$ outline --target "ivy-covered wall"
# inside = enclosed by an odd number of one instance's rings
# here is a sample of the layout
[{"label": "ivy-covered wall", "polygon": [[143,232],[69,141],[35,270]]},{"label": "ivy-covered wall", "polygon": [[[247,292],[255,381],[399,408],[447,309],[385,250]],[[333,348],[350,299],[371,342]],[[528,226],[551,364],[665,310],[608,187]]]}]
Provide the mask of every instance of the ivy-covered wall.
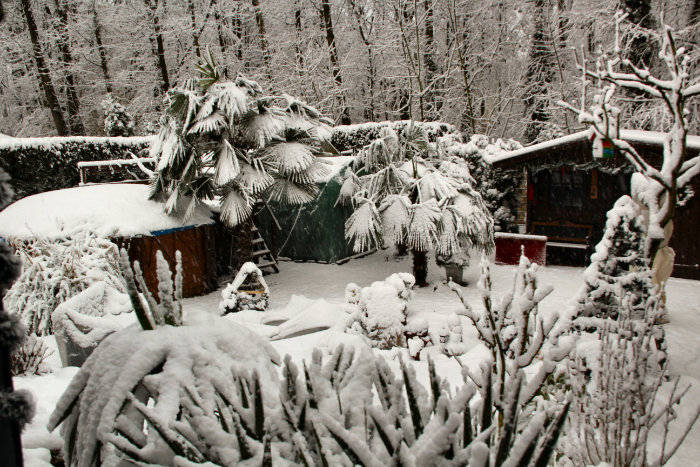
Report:
[{"label": "ivy-covered wall", "polygon": [[78,162],[103,160],[130,159],[129,152],[141,157],[145,156],[153,137],[61,137],[39,138],[4,138],[0,139],[0,168],[4,169],[11,177],[16,200],[35,194],[53,190],[77,186],[79,182]]}]

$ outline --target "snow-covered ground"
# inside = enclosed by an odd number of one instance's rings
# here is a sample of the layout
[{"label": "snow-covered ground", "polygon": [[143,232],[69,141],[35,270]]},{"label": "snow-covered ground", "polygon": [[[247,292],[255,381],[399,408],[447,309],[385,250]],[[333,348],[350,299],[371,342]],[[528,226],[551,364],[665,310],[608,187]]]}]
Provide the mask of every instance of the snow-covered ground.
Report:
[{"label": "snow-covered ground", "polygon": [[[313,348],[327,349],[341,342],[356,343],[359,338],[332,328],[333,324],[344,319],[345,286],[352,281],[362,287],[383,279],[395,272],[411,272],[410,258],[395,260],[388,250],[338,266],[309,263],[282,262],[279,273],[265,277],[270,290],[270,310],[264,313],[249,311],[227,316],[232,320],[243,323],[262,336],[268,337],[281,355],[289,354],[296,360],[310,358]],[[700,289],[699,282],[672,278],[667,288],[670,323],[665,326],[670,356],[670,373],[682,376],[681,384],[693,384],[678,415],[680,419],[691,416],[700,403]],[[23,434],[26,465],[46,465],[48,452],[45,448],[57,448],[61,443],[58,433],[47,434],[45,425],[56,401],[78,368],[60,368],[57,351],[48,362],[55,370],[49,375],[15,378],[15,387],[31,389],[38,401],[37,416]],[[461,306],[457,296],[442,282],[444,271],[433,263],[429,269],[429,287],[417,289],[408,309],[409,319],[424,318],[429,324],[431,333],[436,333]],[[582,268],[551,266],[541,268],[538,276],[540,285],[553,285],[555,291],[542,302],[542,310],[550,314],[564,310],[582,283]],[[208,295],[184,300],[185,322],[197,322],[218,316],[220,293],[216,292]],[[668,466],[695,466],[700,458],[700,423],[693,430]],[[473,369],[484,357],[487,351],[477,340],[476,330],[463,318],[464,338],[469,351],[459,359]],[[458,363],[435,350],[432,354],[439,372],[453,384],[461,383],[461,373]],[[496,294],[511,287],[515,266],[492,266],[492,277]],[[476,284],[478,267],[473,267],[470,285],[464,288],[465,295],[475,309],[481,306],[480,294]],[[427,362],[414,362],[419,378],[427,376]],[[382,351],[389,360],[400,350]],[[331,329],[304,334],[304,330],[313,330],[331,326]]]}]

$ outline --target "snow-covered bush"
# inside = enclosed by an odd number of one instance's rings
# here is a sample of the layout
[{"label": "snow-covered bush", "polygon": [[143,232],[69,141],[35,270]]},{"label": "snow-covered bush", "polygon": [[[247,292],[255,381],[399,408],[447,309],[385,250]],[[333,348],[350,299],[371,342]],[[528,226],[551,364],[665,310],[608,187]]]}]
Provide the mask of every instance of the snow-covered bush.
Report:
[{"label": "snow-covered bush", "polygon": [[31,333],[20,347],[10,356],[10,362],[11,372],[13,376],[26,375],[37,375],[47,370],[41,367],[45,360],[52,352],[44,343],[43,341]]},{"label": "snow-covered bush", "polygon": [[105,133],[109,136],[133,136],[135,126],[135,122],[133,117],[122,104],[118,103],[111,94],[106,99],[101,102],[105,117],[104,122],[104,127]]},{"label": "snow-covered bush", "polygon": [[[217,319],[208,323],[192,326],[159,326],[152,330],[144,330],[133,327],[111,334],[97,347],[73,379],[59,401],[47,425],[50,431],[61,425],[66,466],[115,465],[123,455],[140,455],[149,463],[157,465],[172,465],[174,456],[187,456],[198,451],[199,442],[194,445],[187,438],[201,428],[205,434],[211,429],[205,422],[217,419],[213,410],[199,417],[196,412],[191,420],[187,417],[203,398],[210,405],[223,402],[216,394],[230,395],[230,391],[247,391],[246,396],[256,395],[259,401],[264,393],[266,405],[278,403],[271,395],[278,397],[279,378],[272,363],[280,360],[272,347],[246,328],[222,319]],[[232,385],[240,375],[249,375],[249,385],[238,387]],[[223,451],[236,450],[236,444],[220,445]],[[273,414],[273,408],[265,411]]]},{"label": "snow-covered bush", "polygon": [[517,213],[519,204],[518,189],[521,182],[521,174],[514,171],[506,171],[494,168],[485,161],[485,157],[522,148],[521,144],[513,140],[504,141],[499,139],[492,143],[486,135],[473,135],[467,144],[451,143],[445,146],[448,155],[464,159],[474,180],[473,186],[480,194],[493,218],[496,231],[507,232],[518,232]]},{"label": "snow-covered bush", "polygon": [[456,130],[454,126],[446,123],[438,122],[418,122],[407,120],[400,120],[398,121],[368,122],[359,124],[335,126],[332,130],[331,142],[336,149],[341,152],[346,151],[356,151],[369,144],[381,137],[380,133],[383,128],[390,128],[399,135],[412,126],[419,126],[425,131],[430,141],[434,142],[448,134],[456,134]]},{"label": "snow-covered bush", "polygon": [[[576,465],[608,465],[616,467],[630,466],[665,465],[683,441],[700,413],[700,406],[674,444],[667,443],[669,425],[676,417],[683,396],[688,390],[679,388],[679,378],[668,384],[668,362],[666,353],[657,347],[664,331],[655,323],[662,312],[657,296],[645,299],[642,317],[637,298],[628,294],[619,298],[617,319],[604,320],[596,333],[585,335],[578,347],[577,357],[570,362],[569,380],[574,396],[569,420],[570,426],[563,441],[562,450]],[[657,458],[651,458],[648,446],[650,431],[655,427],[663,430],[662,446]],[[668,398],[660,396],[664,385],[672,386]]]},{"label": "snow-covered bush", "polygon": [[262,273],[258,267],[252,262],[246,262],[242,266],[232,282],[225,287],[221,293],[222,300],[219,304],[219,310],[223,314],[245,310],[253,310],[264,311],[267,309],[269,298],[269,290]]},{"label": "snow-covered bush", "polygon": [[[566,415],[566,407],[552,415],[550,424],[544,412],[533,416],[522,431],[518,427],[525,422],[517,405],[519,386],[515,388],[499,430],[494,422],[494,408],[488,385],[478,392],[472,383],[466,383],[452,395],[446,382],[436,375],[434,364],[429,364],[430,390],[417,381],[415,371],[401,361],[402,380],[396,377],[386,361],[366,351],[360,353],[338,346],[324,363],[320,351],[315,351],[312,360],[304,364],[302,373],[289,357],[285,358],[282,384],[266,392],[265,381],[254,374],[234,374],[232,379],[220,380],[215,384],[198,384],[198,379],[179,393],[180,411],[167,418],[145,404],[129,399],[134,408],[145,417],[147,424],[158,428],[144,435],[140,426],[138,431],[126,431],[121,420],[117,434],[105,436],[123,456],[142,465],[152,465],[157,462],[152,443],[168,445],[177,465],[326,465],[357,465],[374,466],[397,465],[545,465],[551,456]],[[472,401],[477,392],[481,395],[481,402],[475,405]]]},{"label": "snow-covered bush", "polygon": [[156,254],[156,271],[158,282],[158,301],[153,297],[146,284],[138,261],[133,263],[133,269],[129,262],[128,254],[124,248],[120,252],[119,264],[126,286],[130,301],[139,322],[143,330],[152,330],[162,325],[179,326],[183,325],[182,316],[182,283],[183,279],[182,260],[180,251],[176,251],[176,271],[174,280],[168,263],[160,250]]},{"label": "snow-covered bush", "polygon": [[415,280],[411,274],[405,273],[395,273],[383,281],[377,281],[360,290],[357,305],[357,309],[353,316],[354,320],[350,328],[369,338],[371,345],[381,349],[389,349],[393,347],[406,347],[405,327],[407,319],[407,306],[412,297],[412,290]]},{"label": "snow-covered bush", "polygon": [[36,239],[25,242],[13,242],[17,253],[23,260],[22,274],[5,296],[4,301],[6,308],[20,315],[29,333],[41,336],[52,333],[51,322],[51,314],[58,305],[98,282],[104,281],[110,286],[120,291],[126,291],[119,270],[118,248],[108,240],[87,232],[69,239],[50,240],[46,239]]},{"label": "snow-covered bush", "polygon": [[607,214],[606,230],[591,259],[591,263],[584,273],[585,284],[579,293],[574,309],[579,326],[587,328],[601,323],[595,318],[617,318],[622,297],[626,297],[626,305],[632,307],[634,316],[644,316],[647,301],[654,292],[655,287],[652,280],[652,273],[645,252],[645,242],[646,234],[640,206],[631,197],[624,195],[616,201],[614,206]]},{"label": "snow-covered bush", "polygon": [[[495,380],[486,380],[484,375],[469,375],[479,385],[493,386],[494,404],[500,413],[505,416],[509,393],[514,386],[523,385],[520,400],[521,406],[527,405],[544,392],[549,381],[553,380],[559,365],[569,354],[573,347],[573,337],[566,335],[571,325],[559,323],[559,314],[543,316],[539,309],[539,304],[553,290],[551,286],[540,287],[537,280],[537,264],[531,263],[525,256],[521,256],[512,289],[499,300],[492,296],[492,287],[489,261],[482,258],[482,275],[478,285],[482,292],[484,312],[474,311],[465,298],[460,287],[450,281],[449,286],[458,295],[464,306],[464,313],[477,329],[479,338],[490,351],[489,373]],[[562,395],[552,394],[557,397]]]}]

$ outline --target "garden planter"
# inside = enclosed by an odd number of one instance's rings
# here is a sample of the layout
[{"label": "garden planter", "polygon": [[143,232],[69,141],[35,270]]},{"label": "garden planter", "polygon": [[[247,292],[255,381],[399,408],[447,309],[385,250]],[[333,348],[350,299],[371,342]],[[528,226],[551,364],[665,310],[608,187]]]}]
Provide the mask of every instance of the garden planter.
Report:
[{"label": "garden planter", "polygon": [[443,267],[445,268],[446,276],[447,281],[453,280],[452,281],[459,285],[466,285],[464,278],[464,269],[461,265],[447,264]]},{"label": "garden planter", "polygon": [[52,312],[52,323],[59,353],[63,366],[81,366],[101,341],[110,334],[121,329],[135,322],[135,316],[130,313],[131,307],[128,296],[103,282],[98,282],[60,305]]}]

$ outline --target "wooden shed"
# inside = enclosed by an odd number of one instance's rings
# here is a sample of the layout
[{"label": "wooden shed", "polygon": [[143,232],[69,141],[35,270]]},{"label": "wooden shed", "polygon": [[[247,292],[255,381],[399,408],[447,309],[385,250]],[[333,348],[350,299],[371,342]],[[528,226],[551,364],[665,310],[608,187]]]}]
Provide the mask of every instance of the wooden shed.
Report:
[{"label": "wooden shed", "polygon": [[205,206],[198,206],[188,222],[183,223],[180,217],[169,216],[164,213],[162,204],[148,199],[148,186],[141,184],[107,184],[86,186],[46,192],[24,198],[12,204],[0,213],[0,236],[16,240],[67,238],[86,230],[106,238],[127,249],[131,261],[139,261],[149,290],[157,296],[156,254],[160,249],[174,272],[176,251],[181,251],[183,267],[183,295],[187,297],[204,294],[216,288],[216,263],[212,212]]},{"label": "wooden shed", "polygon": [[[622,154],[615,154],[612,158],[596,160],[592,155],[592,144],[589,131],[583,131],[518,150],[493,156],[487,161],[497,168],[526,171],[526,184],[521,201],[526,213],[524,227],[527,233],[547,236],[547,264],[583,265],[587,262],[594,246],[602,238],[607,212],[621,195],[629,194],[630,176],[633,170]],[[685,204],[678,209],[674,221],[674,233],[671,244],[676,253],[673,276],[700,279],[700,177],[696,177],[691,184]],[[623,129],[620,136],[657,167],[661,164],[665,133]],[[700,136],[688,136],[687,141],[687,159],[700,154]]]}]

